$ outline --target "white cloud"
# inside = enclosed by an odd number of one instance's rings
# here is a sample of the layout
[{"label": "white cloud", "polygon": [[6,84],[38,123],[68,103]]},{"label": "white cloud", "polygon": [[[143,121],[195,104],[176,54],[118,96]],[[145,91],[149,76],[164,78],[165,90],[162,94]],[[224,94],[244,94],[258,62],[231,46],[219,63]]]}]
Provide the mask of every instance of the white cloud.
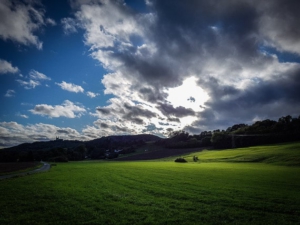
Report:
[{"label": "white cloud", "polygon": [[86,44],[91,45],[93,49],[97,49],[105,47],[114,47],[116,43],[130,44],[130,38],[132,34],[140,35],[140,26],[135,19],[133,15],[124,10],[124,5],[117,3],[113,1],[103,1],[101,5],[95,4],[91,1],[87,1],[88,4],[81,5],[80,10],[76,13],[76,17],[80,22],[81,27],[86,30],[85,41],[86,39]]},{"label": "white cloud", "polygon": [[14,97],[16,92],[15,91],[10,89],[11,90],[7,90],[6,94],[3,96],[8,97]]},{"label": "white cloud", "polygon": [[55,140],[55,137],[58,136],[63,139],[72,140],[88,140],[92,138],[81,134],[76,130],[69,127],[58,127],[53,125],[40,123],[34,124],[22,125],[12,121],[10,122],[0,122],[0,134],[1,132],[0,141],[0,148],[4,147],[8,147],[16,145],[27,142]]},{"label": "white cloud", "polygon": [[97,128],[93,126],[86,126],[82,131],[85,137],[86,136],[90,138],[90,139],[94,139],[99,138],[99,137],[108,135],[108,133],[102,129]]},{"label": "white cloud", "polygon": [[[42,73],[35,70],[31,70],[29,73],[29,78],[26,80],[17,79],[16,81],[22,86],[26,89],[32,89],[36,87],[37,86],[41,85],[41,82],[47,80],[51,80],[51,78],[46,76],[46,75]],[[23,77],[22,75],[21,77]]]},{"label": "white cloud", "polygon": [[19,1],[2,0],[0,3],[0,37],[4,40],[10,40],[26,45],[35,45],[38,49],[42,49],[42,43],[36,35],[34,35],[34,32],[44,25],[44,10],[40,8],[34,8],[39,5],[35,3],[34,5],[35,1],[26,1],[26,4]]},{"label": "white cloud", "polygon": [[22,118],[28,119],[29,117],[27,115],[18,113],[16,115]]},{"label": "white cloud", "polygon": [[55,26],[56,24],[55,20],[51,19],[52,18],[47,18],[46,21],[46,23],[52,25],[50,26]]},{"label": "white cloud", "polygon": [[20,71],[19,70],[17,67],[13,67],[11,63],[6,61],[7,60],[4,60],[0,59],[0,74],[12,73],[16,73]]},{"label": "white cloud", "polygon": [[134,134],[138,134],[142,132],[142,129],[137,129],[138,127],[133,125],[133,124],[126,121],[109,120],[105,119],[98,119],[98,120],[94,122],[94,126],[86,126],[82,131],[82,133],[86,136],[90,137],[92,139],[98,138],[100,136],[119,135]]},{"label": "white cloud", "polygon": [[49,118],[58,117],[63,117],[72,118],[81,117],[86,111],[84,107],[76,105],[72,102],[68,100],[65,100],[62,105],[53,105],[55,106],[44,104],[40,104],[35,106],[34,109],[28,110],[32,113],[38,115],[44,116],[48,116]]},{"label": "white cloud", "polygon": [[26,81],[18,79],[16,81],[22,86],[26,89],[32,89],[36,87],[37,86],[41,85],[42,84],[38,81],[32,80]]},{"label": "white cloud", "polygon": [[70,18],[63,18],[62,20],[61,18],[61,23],[65,34],[68,34],[77,32],[76,23],[76,21],[74,19]]},{"label": "white cloud", "polygon": [[86,91],[87,96],[91,97],[89,98],[94,98],[100,94],[88,91],[87,93]]},{"label": "white cloud", "polygon": [[29,77],[33,80],[51,80],[51,78],[46,76],[46,75],[35,70],[31,70],[29,74]]},{"label": "white cloud", "polygon": [[74,83],[67,83],[64,81],[61,82],[63,83],[54,83],[56,84],[62,88],[64,90],[77,93],[79,92],[83,93],[84,91],[84,90],[81,86],[73,84]]}]

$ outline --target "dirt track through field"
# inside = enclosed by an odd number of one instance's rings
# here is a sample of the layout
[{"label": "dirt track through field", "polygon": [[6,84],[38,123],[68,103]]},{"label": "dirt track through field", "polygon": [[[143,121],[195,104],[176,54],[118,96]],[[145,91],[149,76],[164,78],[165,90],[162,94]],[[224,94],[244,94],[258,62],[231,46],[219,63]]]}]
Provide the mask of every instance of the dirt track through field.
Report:
[{"label": "dirt track through field", "polygon": [[51,168],[50,164],[43,162],[42,161],[43,165],[43,166],[37,169],[25,172],[23,172],[12,174],[4,175],[0,176],[0,180],[2,180],[10,178],[19,177],[33,174],[47,171]]},{"label": "dirt track through field", "polygon": [[144,160],[151,160],[169,157],[174,156],[178,156],[189,153],[198,151],[202,151],[204,149],[208,149],[204,147],[200,148],[196,148],[182,149],[165,149],[153,151],[151,151],[135,155],[132,155],[127,157],[119,158],[118,158],[114,160],[121,161],[125,161]]}]

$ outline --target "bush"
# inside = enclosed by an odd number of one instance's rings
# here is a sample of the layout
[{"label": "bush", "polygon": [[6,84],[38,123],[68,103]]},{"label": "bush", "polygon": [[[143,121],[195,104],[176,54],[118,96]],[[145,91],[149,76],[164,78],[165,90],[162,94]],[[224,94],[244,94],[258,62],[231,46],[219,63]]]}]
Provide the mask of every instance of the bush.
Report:
[{"label": "bush", "polygon": [[186,163],[187,161],[183,158],[177,158],[175,161],[175,162]]}]

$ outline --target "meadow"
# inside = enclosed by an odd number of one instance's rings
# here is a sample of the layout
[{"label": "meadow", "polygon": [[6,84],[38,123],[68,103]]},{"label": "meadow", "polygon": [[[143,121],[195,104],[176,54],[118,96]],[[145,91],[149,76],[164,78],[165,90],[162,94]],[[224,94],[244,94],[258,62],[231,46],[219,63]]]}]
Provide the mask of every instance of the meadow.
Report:
[{"label": "meadow", "polygon": [[[183,156],[189,163],[174,163],[174,157],[161,160],[122,162],[92,161],[61,163],[57,163],[49,172],[0,181],[0,224],[299,224],[300,218],[300,169],[299,165],[300,157],[300,142],[279,145],[263,146],[230,150],[197,152]],[[192,161],[194,155],[198,156],[199,162]]]}]

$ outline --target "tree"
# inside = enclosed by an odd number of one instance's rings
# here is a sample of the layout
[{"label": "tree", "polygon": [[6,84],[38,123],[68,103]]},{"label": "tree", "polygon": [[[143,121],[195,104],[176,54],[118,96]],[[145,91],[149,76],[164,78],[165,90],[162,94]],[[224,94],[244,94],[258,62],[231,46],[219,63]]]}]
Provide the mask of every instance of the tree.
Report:
[{"label": "tree", "polygon": [[217,132],[213,133],[213,135],[211,139],[211,142],[215,148],[230,148],[231,146],[231,139],[230,135],[229,135],[225,132]]},{"label": "tree", "polygon": [[178,131],[174,131],[169,134],[170,139],[171,139],[175,141],[184,141],[188,140],[189,137],[189,133],[182,130]]}]

